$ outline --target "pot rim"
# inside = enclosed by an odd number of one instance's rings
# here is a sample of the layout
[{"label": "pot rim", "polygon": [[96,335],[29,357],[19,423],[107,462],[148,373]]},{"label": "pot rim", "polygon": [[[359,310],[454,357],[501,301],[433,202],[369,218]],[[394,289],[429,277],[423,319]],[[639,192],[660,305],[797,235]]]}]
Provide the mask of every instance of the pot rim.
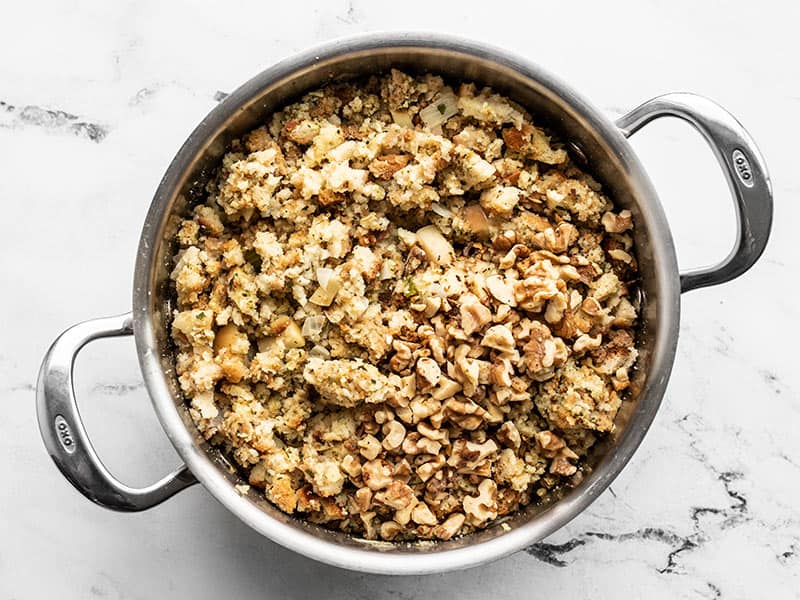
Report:
[{"label": "pot rim", "polygon": [[[604,115],[563,82],[539,66],[496,47],[455,37],[432,33],[391,32],[362,34],[332,40],[283,60],[244,83],[203,119],[174,157],[159,185],[144,222],[134,274],[133,323],[137,352],[145,383],[162,428],[192,473],[215,498],[256,531],[287,548],[325,563],[348,569],[381,574],[424,574],[467,568],[498,559],[525,548],[556,531],[588,507],[620,473],[642,441],[661,403],[676,351],[680,303],[677,261],[669,227],[653,186],[627,140],[617,127]],[[156,353],[156,311],[153,287],[157,252],[173,199],[185,182],[195,158],[237,112],[270,83],[330,59],[354,53],[392,48],[417,48],[452,52],[501,65],[558,92],[616,152],[627,171],[630,186],[642,207],[652,251],[659,298],[647,298],[656,304],[657,318],[651,365],[634,418],[622,434],[618,447],[581,483],[582,491],[558,501],[522,525],[493,538],[462,547],[435,549],[414,552],[380,549],[381,544],[367,545],[362,548],[346,546],[315,536],[311,532],[274,518],[237,492],[203,450],[195,443],[172,398],[166,374]]]}]

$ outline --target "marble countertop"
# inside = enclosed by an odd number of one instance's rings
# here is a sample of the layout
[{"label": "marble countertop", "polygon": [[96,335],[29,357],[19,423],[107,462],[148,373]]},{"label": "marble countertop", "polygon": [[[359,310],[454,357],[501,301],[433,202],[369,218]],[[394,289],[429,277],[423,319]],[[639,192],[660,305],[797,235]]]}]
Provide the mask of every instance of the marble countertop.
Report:
[{"label": "marble countertop", "polygon": [[[0,387],[6,420],[0,440],[0,599],[58,598],[347,598],[392,599],[517,597],[566,598],[793,598],[800,587],[800,377],[794,344],[800,335],[797,295],[800,170],[797,165],[800,101],[798,5],[786,2],[585,2],[577,6],[507,2],[446,4],[414,0],[386,6],[361,0],[318,2],[164,2],[127,0],[72,3],[32,0],[3,7],[0,20],[0,224]],[[197,485],[156,509],[137,514],[111,513],[84,500],[56,470],[41,445],[35,418],[33,388],[40,359],[55,335],[75,321],[129,310],[133,264],[140,227],[155,187],[174,153],[195,125],[228,91],[274,61],[326,39],[385,27],[441,31],[495,43],[554,70],[613,117],[662,91],[691,90],[714,98],[738,116],[759,143],[772,173],[777,208],[772,240],[760,263],[743,278],[721,287],[692,292],[683,298],[679,352],[663,406],[639,451],[620,477],[585,513],[543,543],[494,564],[462,572],[422,577],[385,577],[346,572],[297,556],[250,531]],[[179,462],[149,406],[130,338],[96,343],[85,350],[75,367],[81,410],[99,453],[122,479],[136,485],[148,483]],[[713,261],[727,254],[735,227],[728,191],[709,149],[689,127],[673,120],[654,123],[632,140],[663,199],[684,269]]]}]

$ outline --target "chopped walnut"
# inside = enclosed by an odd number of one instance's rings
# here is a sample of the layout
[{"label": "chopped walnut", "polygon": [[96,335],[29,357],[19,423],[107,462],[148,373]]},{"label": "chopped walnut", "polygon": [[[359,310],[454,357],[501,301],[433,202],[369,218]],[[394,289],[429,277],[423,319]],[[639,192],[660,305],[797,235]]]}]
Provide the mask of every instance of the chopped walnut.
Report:
[{"label": "chopped walnut", "polygon": [[383,426],[384,437],[383,439],[382,446],[387,450],[394,450],[400,447],[406,435],[406,429],[402,424],[396,421],[390,421]]},{"label": "chopped walnut", "polygon": [[556,344],[549,329],[544,325],[538,322],[533,322],[530,329],[529,340],[522,348],[523,352],[522,360],[528,372],[534,377],[547,376],[551,373],[555,361],[556,349]]},{"label": "chopped walnut", "polygon": [[485,279],[488,291],[495,299],[503,304],[513,307],[516,307],[516,299],[514,293],[514,284],[500,275],[493,275]]},{"label": "chopped walnut", "polygon": [[491,439],[487,440],[481,444],[462,439],[458,439],[453,443],[452,454],[446,463],[462,473],[468,473],[473,471],[487,459],[497,452],[498,448],[497,444]]},{"label": "chopped walnut", "polygon": [[541,449],[546,452],[555,452],[564,448],[566,444],[563,439],[559,437],[551,431],[546,430],[537,433],[535,436],[537,442]]},{"label": "chopped walnut", "polygon": [[416,369],[416,373],[419,380],[423,385],[419,387],[433,387],[438,383],[441,377],[441,370],[438,364],[432,358],[422,357],[417,360]]},{"label": "chopped walnut", "polygon": [[549,472],[555,474],[566,476],[572,476],[578,469],[563,456],[558,456],[553,459],[550,467]]},{"label": "chopped walnut", "polygon": [[420,525],[437,525],[438,522],[435,516],[425,502],[420,502],[415,505],[411,513],[411,517],[414,522]]},{"label": "chopped walnut", "polygon": [[363,513],[368,511],[372,503],[372,499],[373,495],[372,491],[368,487],[358,488],[354,494],[355,503],[359,510]]},{"label": "chopped walnut", "polygon": [[392,346],[395,352],[389,363],[391,370],[397,372],[402,372],[410,365],[412,357],[412,350],[408,343],[399,340],[395,340]]},{"label": "chopped walnut", "polygon": [[362,465],[362,478],[365,484],[373,491],[384,489],[393,481],[392,474],[393,476],[391,465],[384,460],[376,459],[367,462]]},{"label": "chopped walnut", "polygon": [[489,347],[505,353],[510,353],[514,351],[516,343],[510,329],[505,325],[494,325],[487,330],[481,342],[481,345]]},{"label": "chopped walnut", "polygon": [[601,222],[605,230],[610,233],[622,233],[629,230],[633,227],[632,216],[631,212],[628,210],[624,210],[617,214],[610,212],[604,213],[601,219]]},{"label": "chopped walnut", "polygon": [[381,442],[373,436],[368,434],[358,442],[359,451],[362,456],[368,460],[373,460],[381,453]]},{"label": "chopped walnut", "polygon": [[380,535],[382,539],[387,540],[393,540],[403,529],[402,525],[394,521],[390,520],[382,523],[380,527]]},{"label": "chopped walnut", "polygon": [[478,496],[466,496],[463,501],[463,507],[468,521],[475,526],[480,526],[489,521],[497,517],[497,485],[492,479],[483,479],[478,487]]},{"label": "chopped walnut", "polygon": [[577,354],[584,352],[587,350],[592,349],[599,348],[602,341],[602,335],[598,333],[596,337],[592,337],[587,334],[583,334],[577,338],[573,345],[573,352]]},{"label": "chopped walnut", "polygon": [[430,440],[445,442],[448,438],[448,434],[447,430],[434,428],[422,421],[417,427],[419,433]]},{"label": "chopped walnut", "polygon": [[481,425],[486,414],[486,410],[476,403],[466,398],[461,399],[451,398],[444,403],[444,412],[450,420],[463,429],[470,430],[478,429]]},{"label": "chopped walnut", "polygon": [[444,457],[440,453],[434,459],[424,463],[417,468],[417,474],[423,482],[427,482],[435,473],[445,466],[446,462]]},{"label": "chopped walnut", "polygon": [[466,518],[464,514],[458,513],[452,513],[447,519],[435,528],[432,533],[437,538],[444,540],[450,539],[459,532],[464,524]]},{"label": "chopped walnut", "polygon": [[499,429],[497,435],[499,441],[506,446],[517,449],[521,444],[521,436],[515,424],[510,421],[506,421]]},{"label": "chopped walnut", "polygon": [[491,366],[489,374],[489,381],[494,385],[507,388],[512,386],[512,377],[514,374],[514,370],[511,361],[506,358],[496,360]]},{"label": "chopped walnut", "polygon": [[359,460],[352,455],[346,455],[342,460],[342,470],[346,473],[352,478],[356,478],[360,476],[361,472],[361,464]]},{"label": "chopped walnut", "polygon": [[451,397],[460,391],[461,391],[462,387],[459,383],[445,376],[441,376],[439,380],[439,385],[432,393],[432,397],[436,400],[445,400]]},{"label": "chopped walnut", "polygon": [[374,501],[387,506],[396,510],[400,510],[406,508],[415,501],[415,495],[413,489],[407,485],[397,481],[392,481],[381,491],[377,492],[374,496]]},{"label": "chopped walnut", "polygon": [[549,227],[542,231],[534,234],[532,238],[535,245],[546,250],[556,253],[565,253],[569,248],[578,238],[578,230],[574,225],[565,222],[560,224],[555,228]]},{"label": "chopped walnut", "polygon": [[403,452],[410,456],[421,454],[430,454],[435,455],[439,453],[441,446],[440,442],[423,436],[419,433],[413,432],[407,435],[402,445]]},{"label": "chopped walnut", "polygon": [[491,321],[491,311],[485,306],[473,295],[469,294],[462,298],[460,306],[461,318],[461,327],[468,336],[480,330]]}]

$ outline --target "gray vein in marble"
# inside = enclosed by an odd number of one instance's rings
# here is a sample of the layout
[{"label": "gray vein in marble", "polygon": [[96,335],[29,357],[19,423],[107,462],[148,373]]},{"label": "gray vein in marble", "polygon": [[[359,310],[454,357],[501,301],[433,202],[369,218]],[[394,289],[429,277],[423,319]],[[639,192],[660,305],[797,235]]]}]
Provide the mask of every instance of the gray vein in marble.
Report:
[{"label": "gray vein in marble", "polygon": [[717,342],[712,347],[712,349],[719,354],[725,357],[731,357],[730,349],[732,345],[734,345],[735,340],[728,332],[725,326],[719,323],[715,323],[720,333],[713,335],[713,339]]},{"label": "gray vein in marble", "polygon": [[561,567],[566,567],[569,563],[560,557],[587,543],[587,538],[595,535],[591,532],[587,532],[581,536],[571,539],[564,543],[559,544],[539,543],[533,545],[527,548],[526,552],[541,561],[554,566]]},{"label": "gray vein in marble", "polygon": [[[121,396],[143,389],[145,385],[141,382],[136,383],[110,383],[96,384],[91,388],[92,393]],[[13,392],[16,391],[36,391],[36,386],[32,383],[19,383],[11,386],[8,390]]]},{"label": "gray vein in marble", "polygon": [[117,600],[123,600],[126,596],[122,589],[121,583],[116,579],[101,570],[98,574],[98,576],[101,581],[92,585],[89,590],[92,597],[101,598],[114,598]]},{"label": "gray vein in marble", "polygon": [[770,264],[776,266],[783,267],[787,266],[785,262],[777,259],[766,257],[765,257],[761,259],[764,263]]},{"label": "gray vein in marble", "polygon": [[787,550],[779,554],[777,558],[780,563],[785,565],[794,560],[798,559],[800,556],[800,543],[796,542],[791,544]]},{"label": "gray vein in marble", "polygon": [[145,87],[138,90],[134,96],[130,99],[129,103],[131,106],[135,106],[141,104],[151,97],[156,94],[159,88],[157,85],[152,87]]},{"label": "gray vein in marble", "polygon": [[[680,561],[681,555],[695,551],[713,538],[710,529],[712,524],[707,522],[707,516],[719,517],[715,527],[720,530],[730,529],[751,519],[746,496],[736,488],[736,482],[742,480],[743,474],[739,471],[721,470],[711,464],[707,457],[697,446],[696,433],[689,428],[689,423],[701,417],[690,413],[675,421],[676,425],[687,435],[696,459],[714,474],[716,478],[722,485],[730,501],[727,507],[700,506],[690,507],[691,534],[681,535],[666,527],[647,527],[638,529],[632,532],[615,533],[587,531],[561,544],[538,543],[528,548],[525,552],[541,561],[557,567],[565,567],[569,565],[568,555],[578,548],[597,540],[621,543],[641,541],[650,541],[666,545],[669,549],[662,566],[653,566],[659,574],[676,574],[682,572]],[[792,549],[785,560],[792,556],[796,550]]]},{"label": "gray vein in marble", "polygon": [[55,110],[33,105],[19,107],[0,100],[0,127],[11,129],[26,126],[37,127],[56,132],[68,133],[98,143],[102,141],[108,133],[108,129],[99,123],[82,119],[77,115],[61,110]]},{"label": "gray vein in marble", "polygon": [[687,536],[681,536],[671,531],[658,527],[648,527],[631,532],[616,534],[601,532],[586,532],[562,544],[554,544],[540,543],[527,548],[527,553],[542,561],[557,567],[567,567],[570,563],[560,557],[586,544],[592,540],[612,541],[622,543],[626,542],[651,541],[664,544],[673,549],[667,554],[665,567],[655,569],[662,574],[670,574],[679,572],[677,558],[681,553],[698,548],[704,539],[697,533]]},{"label": "gray vein in marble", "polygon": [[764,369],[763,370],[759,370],[759,374],[774,394],[779,395],[783,392],[783,384],[778,376],[774,372]]},{"label": "gray vein in marble", "polygon": [[344,16],[337,16],[336,19],[341,22],[350,25],[356,24],[358,20],[355,15],[355,9],[352,0],[348,0],[346,3],[346,7]]},{"label": "gray vein in marble", "polygon": [[786,454],[782,452],[781,451],[778,455],[779,457],[794,467],[798,469],[800,469],[800,464],[794,461],[791,457]]},{"label": "gray vein in marble", "polygon": [[722,594],[721,589],[717,586],[710,582],[705,582],[709,590],[713,595],[709,598],[717,599],[721,598]]},{"label": "gray vein in marble", "polygon": [[21,384],[16,384],[7,389],[12,392],[17,391],[35,391],[35,385],[31,383],[19,383]]},{"label": "gray vein in marble", "polygon": [[196,90],[180,83],[177,81],[157,81],[151,83],[146,86],[139,89],[128,101],[129,106],[134,107],[144,105],[165,89],[177,89],[194,96],[206,96],[211,98],[216,102],[221,102],[230,94],[225,92],[217,90],[212,94],[200,93]]},{"label": "gray vein in marble", "polygon": [[135,391],[142,389],[145,385],[141,383],[115,383],[97,384],[92,388],[92,392],[107,395],[111,395],[122,396]]}]

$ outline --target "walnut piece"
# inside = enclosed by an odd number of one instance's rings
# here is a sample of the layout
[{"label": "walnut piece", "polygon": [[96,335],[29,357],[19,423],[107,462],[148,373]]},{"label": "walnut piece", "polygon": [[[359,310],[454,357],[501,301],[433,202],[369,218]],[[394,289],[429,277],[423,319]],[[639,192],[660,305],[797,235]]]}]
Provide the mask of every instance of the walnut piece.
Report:
[{"label": "walnut piece", "polygon": [[394,450],[400,447],[405,439],[406,431],[405,427],[400,423],[394,420],[387,423],[383,427],[384,436],[382,444],[383,448],[387,450]]},{"label": "walnut piece", "polygon": [[367,462],[362,465],[362,478],[364,482],[371,490],[375,491],[383,489],[390,485],[393,480],[392,476],[393,474],[391,466],[386,460],[376,459]]},{"label": "walnut piece", "polygon": [[609,212],[604,213],[601,219],[601,222],[605,230],[610,233],[622,233],[629,230],[633,227],[632,218],[632,213],[628,210],[623,210],[616,214]]},{"label": "walnut piece", "polygon": [[416,372],[419,382],[423,384],[421,387],[435,387],[441,378],[441,370],[438,364],[432,358],[422,357],[417,360],[416,367]]},{"label": "walnut piece", "polygon": [[509,353],[513,352],[516,343],[510,329],[505,325],[494,325],[487,330],[482,339],[481,345],[495,349],[501,352]]},{"label": "walnut piece", "polygon": [[491,321],[491,311],[479,301],[477,297],[471,294],[462,297],[460,306],[461,322],[461,327],[468,336],[480,330]]},{"label": "walnut piece", "polygon": [[497,485],[492,479],[483,479],[478,486],[478,496],[466,496],[463,501],[463,508],[469,523],[474,526],[480,526],[489,521],[497,517]]}]

